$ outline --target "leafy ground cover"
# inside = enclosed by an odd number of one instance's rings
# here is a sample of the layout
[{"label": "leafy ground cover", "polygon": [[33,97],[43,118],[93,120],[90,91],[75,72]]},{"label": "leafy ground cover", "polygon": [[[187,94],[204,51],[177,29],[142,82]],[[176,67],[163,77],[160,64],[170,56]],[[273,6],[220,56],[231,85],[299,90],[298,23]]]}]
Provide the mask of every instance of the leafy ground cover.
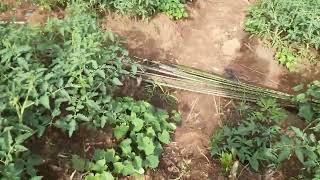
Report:
[{"label": "leafy ground cover", "polygon": [[[225,124],[222,129],[215,134],[212,139],[211,152],[212,156],[220,158],[220,162],[225,170],[229,173],[235,161],[239,161],[244,164],[248,164],[254,171],[264,170],[270,168],[274,170],[279,170],[288,160],[296,159],[299,161],[294,165],[300,167],[299,178],[306,179],[318,179],[320,174],[319,164],[320,162],[320,142],[318,138],[320,129],[319,113],[319,104],[315,103],[320,98],[319,93],[320,88],[318,80],[309,85],[306,91],[298,95],[294,100],[298,104],[299,108],[298,115],[305,120],[300,126],[290,124],[285,126],[286,112],[277,104],[275,100],[269,99],[263,99],[257,103],[256,109],[245,105],[240,107],[241,116],[243,120],[235,124]],[[304,88],[298,85],[295,90],[300,91]]]},{"label": "leafy ground cover", "polygon": [[[86,1],[88,0],[83,0],[83,2],[87,2],[93,8],[101,10],[113,10],[123,15],[136,16],[140,17],[145,18],[149,17],[159,12],[162,12],[166,14],[170,17],[174,19],[180,19],[188,16],[187,12],[184,5],[185,1],[183,0],[125,0],[127,1],[121,0],[94,0]],[[46,9],[53,9],[59,7],[65,7],[68,3],[72,2],[68,0],[32,0],[37,4]]]},{"label": "leafy ground cover", "polygon": [[319,18],[320,14],[319,10],[320,6],[320,0],[310,1],[288,0],[259,0],[249,9],[248,16],[245,23],[245,30],[252,34],[257,35],[266,39],[276,48],[277,52],[276,57],[280,63],[286,66],[290,70],[294,70],[299,58],[305,58],[315,60],[319,58],[319,53],[312,53],[314,49],[319,51],[320,43],[320,23]]},{"label": "leafy ground cover", "polygon": [[80,126],[87,126],[97,130],[110,126],[115,142],[113,147],[97,150],[89,161],[75,154],[69,161],[74,164],[74,169],[85,173],[87,179],[98,179],[120,175],[143,174],[146,168],[157,168],[162,150],[162,146],[170,142],[170,133],[174,131],[175,125],[171,123],[167,112],[156,108],[147,102],[134,100],[130,98],[114,98],[114,88],[122,86],[121,77],[135,74],[137,67],[131,60],[126,49],[122,47],[113,33],[103,31],[100,27],[94,14],[86,13],[87,9],[84,4],[74,4],[67,8],[67,16],[63,19],[51,19],[42,27],[7,25],[0,25],[0,34],[2,38],[0,44],[0,89],[2,93],[0,97],[0,161],[0,176],[5,179],[18,179],[23,178],[42,179],[34,166],[39,166],[43,162],[39,156],[32,153],[28,148],[28,140],[43,136],[47,128],[57,128],[71,137],[78,131]]}]

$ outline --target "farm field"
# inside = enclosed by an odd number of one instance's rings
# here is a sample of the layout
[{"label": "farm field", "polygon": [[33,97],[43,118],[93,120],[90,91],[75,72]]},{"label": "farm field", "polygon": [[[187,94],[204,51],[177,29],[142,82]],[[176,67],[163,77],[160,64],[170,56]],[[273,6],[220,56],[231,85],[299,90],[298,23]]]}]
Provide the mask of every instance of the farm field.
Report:
[{"label": "farm field", "polygon": [[[201,0],[191,1],[169,0],[156,0],[140,3],[134,0],[122,4],[120,0],[100,1],[90,1],[42,0],[28,1],[2,0],[0,4],[0,91],[0,175],[2,179],[102,179],[245,179],[320,179],[320,92],[319,73],[320,1],[276,0]],[[193,92],[146,82],[140,76],[144,67],[143,62],[150,62],[176,64],[201,70],[219,75],[232,82],[245,82],[262,88],[257,90],[244,85],[237,88],[243,89],[244,98],[238,99],[197,93],[196,83]],[[259,100],[250,103],[248,91],[259,92],[253,96]],[[260,89],[273,89],[285,93],[285,103],[278,92]],[[271,95],[267,99],[260,93]]]}]

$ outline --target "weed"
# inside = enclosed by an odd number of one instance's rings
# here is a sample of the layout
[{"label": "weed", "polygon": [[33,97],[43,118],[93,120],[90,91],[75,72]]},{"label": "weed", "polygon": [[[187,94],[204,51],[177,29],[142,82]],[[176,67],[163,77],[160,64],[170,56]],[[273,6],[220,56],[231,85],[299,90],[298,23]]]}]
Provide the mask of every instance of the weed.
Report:
[{"label": "weed", "polygon": [[250,8],[247,19],[245,23],[245,30],[251,33],[273,41],[280,41],[276,44],[273,43],[279,52],[277,58],[285,65],[292,69],[292,62],[296,60],[290,56],[287,51],[283,53],[283,49],[290,47],[292,50],[290,54],[294,53],[293,56],[301,56],[299,52],[306,51],[311,47],[317,49],[320,47],[320,25],[319,21],[320,11],[319,13],[320,4],[320,0],[311,1],[289,0],[259,0]]}]

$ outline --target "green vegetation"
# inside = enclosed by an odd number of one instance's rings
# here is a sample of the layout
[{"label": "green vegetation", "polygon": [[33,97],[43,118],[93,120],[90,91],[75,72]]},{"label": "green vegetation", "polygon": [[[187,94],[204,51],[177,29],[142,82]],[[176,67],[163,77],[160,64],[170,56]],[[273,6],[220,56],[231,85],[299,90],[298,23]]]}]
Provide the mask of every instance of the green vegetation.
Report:
[{"label": "green vegetation", "polygon": [[[287,160],[293,157],[297,158],[301,165],[301,169],[300,176],[306,178],[312,178],[316,179],[320,174],[320,141],[316,139],[320,134],[320,118],[319,114],[320,106],[317,102],[320,98],[320,81],[316,81],[309,85],[307,91],[296,96],[294,100],[299,105],[299,111],[298,115],[306,121],[306,125],[302,128],[292,126],[286,127],[283,122],[286,118],[286,113],[273,99],[263,99],[258,102],[256,110],[246,105],[242,105],[240,110],[243,120],[235,124],[225,125],[221,130],[214,134],[212,140],[211,153],[214,157],[218,156],[221,160],[223,154],[228,153],[234,153],[239,161],[245,164],[248,163],[253,170],[257,171],[267,167],[272,168],[279,168]],[[304,87],[300,85],[294,89],[300,91]]]},{"label": "green vegetation", "polygon": [[[178,0],[78,0],[78,2],[84,2],[88,3],[91,8],[95,8],[101,10],[113,10],[121,14],[131,16],[135,16],[145,18],[149,17],[159,12],[163,12],[173,19],[180,19],[188,16],[185,8],[184,1]],[[69,0],[32,0],[38,5],[45,9],[53,9],[59,7],[65,7],[69,3],[73,2]]]},{"label": "green vegetation", "polygon": [[293,70],[299,58],[315,59],[320,54],[312,55],[310,50],[314,49],[318,50],[320,47],[320,23],[319,19],[320,13],[319,9],[320,7],[320,1],[318,0],[309,1],[291,0],[259,0],[249,9],[248,17],[245,23],[245,30],[251,33],[269,40],[273,46],[277,49],[277,57],[280,61],[280,63]]},{"label": "green vegetation", "polygon": [[[100,28],[94,15],[86,13],[86,6],[74,4],[67,9],[67,16],[63,19],[50,19],[44,27],[37,27],[10,25],[0,26],[0,34],[2,38],[0,44],[0,105],[0,176],[5,179],[27,179],[31,177],[35,179],[41,179],[33,167],[39,165],[42,161],[38,156],[31,154],[27,147],[27,140],[34,135],[40,137],[44,134],[46,127],[52,125],[67,133],[70,137],[75,133],[80,125],[86,125],[91,127],[100,128],[107,126],[113,127],[113,132],[116,143],[114,149],[103,150],[97,151],[89,166],[81,167],[82,159],[75,155],[72,160],[78,162],[76,169],[96,173],[88,175],[88,179],[93,179],[101,177],[111,177],[110,171],[117,175],[127,175],[136,173],[143,174],[145,168],[157,168],[163,144],[170,143],[170,133],[175,130],[175,125],[169,122],[169,115],[164,111],[155,108],[151,105],[143,101],[138,101],[128,98],[113,98],[113,92],[115,88],[122,85],[121,78],[126,75],[134,75],[137,71],[137,66],[131,62],[127,50],[122,47],[113,33],[104,31]],[[113,167],[106,168],[111,162]],[[179,116],[174,113],[173,117]]]},{"label": "green vegetation", "polygon": [[8,6],[8,5],[1,2],[0,3],[0,13],[3,12],[7,11],[9,7]]},{"label": "green vegetation", "polygon": [[111,103],[112,108],[108,113],[114,118],[107,118],[112,122],[107,122],[114,127],[113,134],[117,141],[114,148],[105,150],[99,149],[95,150],[94,154],[91,160],[84,159],[77,156],[72,157],[72,165],[76,170],[84,173],[89,172],[88,178],[94,175],[102,176],[104,173],[110,174],[109,172],[126,176],[143,174],[146,168],[157,168],[160,161],[159,159],[163,149],[162,145],[170,143],[170,132],[175,131],[175,123],[168,123],[169,116],[166,112],[155,108],[148,103],[141,101],[136,102],[130,98],[120,98]]}]

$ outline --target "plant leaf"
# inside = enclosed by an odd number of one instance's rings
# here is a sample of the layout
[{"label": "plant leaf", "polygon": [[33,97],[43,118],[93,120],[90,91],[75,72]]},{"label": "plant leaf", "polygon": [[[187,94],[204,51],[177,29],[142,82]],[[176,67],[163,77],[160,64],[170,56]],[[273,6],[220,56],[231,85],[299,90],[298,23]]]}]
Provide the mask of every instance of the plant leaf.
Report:
[{"label": "plant leaf", "polygon": [[112,79],[113,84],[118,86],[122,86],[123,85],[121,81],[119,79],[115,77],[115,78]]},{"label": "plant leaf", "polygon": [[114,135],[116,138],[118,140],[124,137],[128,131],[129,130],[129,126],[124,123],[123,122],[120,126],[116,126],[114,130]]},{"label": "plant leaf", "polygon": [[39,100],[40,104],[41,104],[46,108],[50,110],[50,104],[48,95],[44,95],[42,96],[41,96]]},{"label": "plant leaf", "polygon": [[159,132],[158,137],[158,138],[162,143],[169,144],[170,142],[170,135],[168,131],[164,130],[163,130],[161,134]]}]

